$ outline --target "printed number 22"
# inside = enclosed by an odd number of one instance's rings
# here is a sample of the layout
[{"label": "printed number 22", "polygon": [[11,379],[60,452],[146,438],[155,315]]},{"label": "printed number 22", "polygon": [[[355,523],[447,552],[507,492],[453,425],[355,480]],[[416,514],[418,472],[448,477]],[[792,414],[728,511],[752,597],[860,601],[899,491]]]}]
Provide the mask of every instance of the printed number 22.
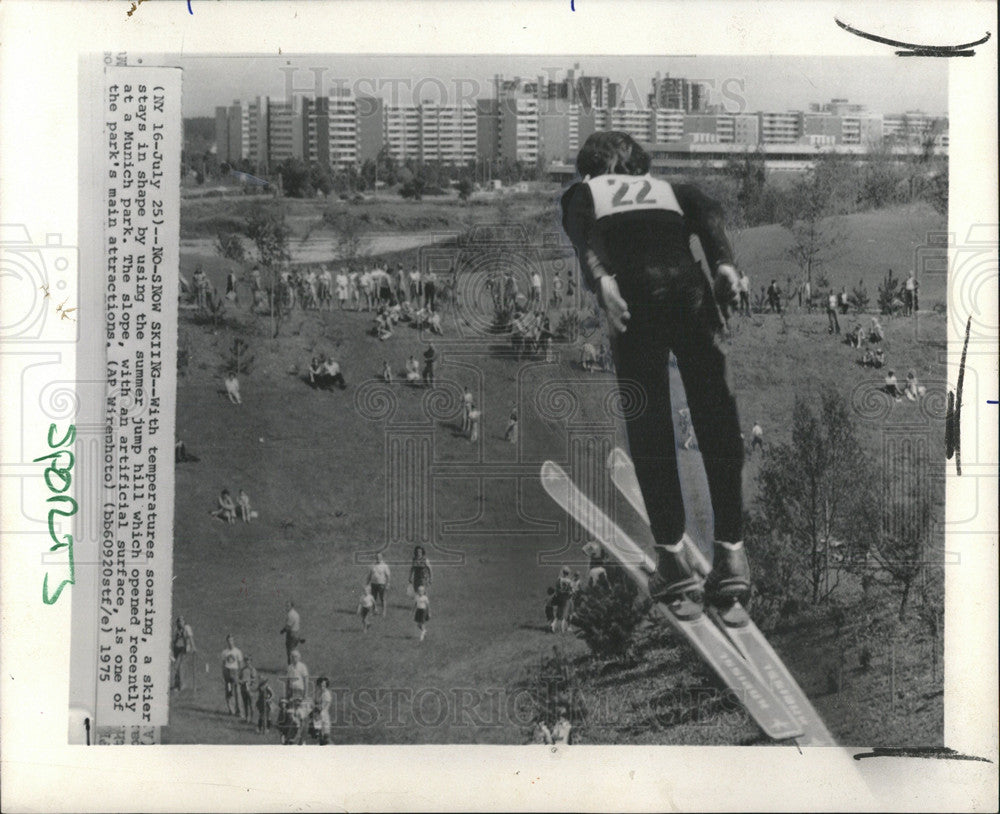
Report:
[{"label": "printed number 22", "polygon": [[656,200],[647,197],[651,191],[651,183],[645,179],[634,201],[625,198],[632,185],[626,182],[621,184],[612,199],[612,207],[626,206],[636,204],[655,204]]}]

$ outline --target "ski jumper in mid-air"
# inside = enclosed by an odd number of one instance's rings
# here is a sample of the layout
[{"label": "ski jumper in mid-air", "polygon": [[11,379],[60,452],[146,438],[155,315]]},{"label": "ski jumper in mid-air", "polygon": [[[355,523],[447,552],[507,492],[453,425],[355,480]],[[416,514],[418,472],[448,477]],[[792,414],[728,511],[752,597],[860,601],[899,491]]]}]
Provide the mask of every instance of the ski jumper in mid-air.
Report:
[{"label": "ski jumper in mid-air", "polygon": [[[585,283],[598,297],[608,320],[617,377],[624,397],[629,444],[658,553],[657,571],[650,579],[651,593],[681,617],[700,614],[705,599],[722,608],[749,594],[749,567],[743,544],[742,468],[744,452],[734,395],[727,380],[725,354],[719,339],[725,316],[737,305],[738,277],[724,228],[722,208],[693,185],[670,183],[650,176],[650,156],[625,132],[592,133],[577,156],[577,169],[582,179],[562,195],[563,227],[576,249]],[[684,546],[685,515],[677,464],[669,385],[669,352],[674,351],[706,471],[714,517],[714,567],[703,587],[690,551]],[[712,275],[711,282],[691,252],[690,236],[698,236]]]}]

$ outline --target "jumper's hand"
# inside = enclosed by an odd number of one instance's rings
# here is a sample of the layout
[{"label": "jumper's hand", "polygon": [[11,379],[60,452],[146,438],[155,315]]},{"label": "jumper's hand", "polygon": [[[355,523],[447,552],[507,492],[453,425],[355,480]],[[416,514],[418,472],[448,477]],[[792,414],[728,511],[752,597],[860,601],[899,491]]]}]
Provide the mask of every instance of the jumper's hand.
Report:
[{"label": "jumper's hand", "polygon": [[734,267],[729,264],[722,264],[718,266],[714,284],[714,295],[724,317],[727,321],[731,313],[737,309],[739,304],[738,291],[739,277]]},{"label": "jumper's hand", "polygon": [[603,308],[611,325],[613,334],[624,333],[627,328],[626,324],[630,317],[627,304],[621,296],[616,279],[608,274],[599,278],[600,301]]}]

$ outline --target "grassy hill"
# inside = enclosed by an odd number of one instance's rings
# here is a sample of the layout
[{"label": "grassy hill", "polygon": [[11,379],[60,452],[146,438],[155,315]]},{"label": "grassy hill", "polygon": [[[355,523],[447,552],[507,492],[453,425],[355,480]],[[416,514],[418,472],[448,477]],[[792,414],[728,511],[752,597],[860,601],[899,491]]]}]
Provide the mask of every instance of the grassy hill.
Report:
[{"label": "grassy hill", "polygon": [[[370,314],[296,312],[277,339],[271,340],[258,318],[237,307],[216,327],[182,310],[180,331],[190,359],[178,385],[177,432],[197,461],[177,465],[174,610],[193,624],[199,648],[197,686],[173,696],[169,742],[257,743],[261,737],[225,713],[218,656],[230,631],[264,674],[284,673],[284,602],[294,598],[303,618],[303,657],[314,676],[325,674],[346,700],[333,742],[522,742],[530,714],[516,689],[533,680],[540,660],[558,640],[598,705],[630,699],[639,706],[584,734],[590,742],[748,742],[758,735],[740,715],[709,710],[710,728],[689,721],[651,728],[644,724],[649,693],[712,686],[709,676],[655,631],[647,632],[643,663],[624,670],[591,663],[580,640],[546,632],[541,606],[562,562],[584,571],[579,535],[536,483],[538,467],[546,457],[564,461],[579,473],[593,473],[585,488],[607,506],[613,499],[597,475],[609,444],[624,444],[623,430],[606,406],[613,390],[612,376],[581,371],[578,346],[557,345],[555,361],[512,359],[503,337],[462,338],[463,325],[447,312],[436,391],[376,382],[385,358],[399,377],[409,354],[421,355],[427,337],[404,325],[385,343],[370,335]],[[744,431],[759,419],[769,442],[787,440],[794,397],[832,384],[850,396],[882,377],[855,364],[858,353],[827,334],[825,315],[794,312],[784,320],[769,315],[736,321],[729,351]],[[851,678],[851,688],[817,701],[835,734],[851,743],[939,743],[942,723],[940,701],[906,699],[910,713],[887,722],[876,687],[888,683],[888,655],[879,651],[870,672]],[[435,570],[428,640],[418,645],[404,581],[421,516],[404,513],[386,521],[400,494],[399,477],[429,459],[433,477],[402,495],[428,510],[428,555]],[[889,362],[902,371],[914,367],[933,399],[943,400],[945,317],[923,313],[919,319],[886,323]],[[855,260],[908,268],[914,224],[933,226],[928,211],[893,210],[852,217]],[[828,621],[820,613],[776,637],[776,646],[814,698],[828,691]],[[364,635],[354,614],[370,556],[382,550],[394,570],[389,613]],[[906,401],[859,425],[873,453],[889,429],[923,422],[932,444],[931,460],[943,460],[942,422]],[[766,227],[739,235],[740,257],[757,283],[781,257],[781,247]],[[243,406],[228,403],[220,375],[236,336],[247,340],[255,357],[252,373],[242,377]],[[221,488],[246,489],[260,518],[249,525],[226,525],[208,515]],[[348,381],[348,390],[312,391],[303,378],[309,359],[318,352],[337,355]],[[897,687],[935,687],[926,653],[898,640],[909,661],[897,664]],[[468,384],[484,414],[482,439],[473,444],[459,433],[460,393]],[[704,534],[709,520],[704,502],[689,494],[689,525]],[[503,441],[507,415],[513,402],[520,406],[520,444]],[[201,260],[220,287],[226,261],[185,255],[182,270]],[[680,458],[687,484],[704,478],[695,453]],[[644,544],[650,538],[637,519],[618,506],[621,522]],[[846,262],[827,274],[851,284],[858,270]],[[748,503],[753,503],[757,461],[744,470]]]}]

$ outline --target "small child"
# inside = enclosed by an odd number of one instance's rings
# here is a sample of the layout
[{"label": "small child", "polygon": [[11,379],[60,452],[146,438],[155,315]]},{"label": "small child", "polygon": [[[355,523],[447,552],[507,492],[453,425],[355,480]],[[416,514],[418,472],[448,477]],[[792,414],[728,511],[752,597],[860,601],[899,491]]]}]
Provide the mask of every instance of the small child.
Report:
[{"label": "small child", "polygon": [[258,714],[258,724],[257,729],[258,733],[264,734],[269,732],[271,725],[271,711],[273,695],[273,691],[269,685],[268,679],[263,678],[258,685],[257,693],[256,706]]},{"label": "small child", "polygon": [[510,443],[517,443],[518,435],[518,418],[516,406],[514,407],[510,413],[507,428],[505,434],[505,440]]},{"label": "small child", "polygon": [[370,584],[366,584],[358,606],[357,612],[361,618],[362,628],[363,632],[367,632],[370,625],[370,617],[375,608],[375,600],[372,593],[372,589]]},{"label": "small child", "polygon": [[392,384],[393,380],[393,376],[390,365],[387,360],[383,360],[382,373],[383,380],[388,384]]},{"label": "small child", "polygon": [[422,584],[417,590],[415,601],[415,610],[414,619],[417,625],[419,632],[419,639],[421,642],[425,639],[426,631],[426,624],[430,619],[429,608],[430,601],[426,591],[426,587]]},{"label": "small child", "polygon": [[245,490],[240,489],[237,502],[239,514],[244,523],[250,523],[254,513],[252,512],[249,497]]},{"label": "small child", "polygon": [[224,382],[228,397],[231,403],[238,405],[242,404],[240,393],[239,381],[235,373],[229,373],[225,378]]}]

